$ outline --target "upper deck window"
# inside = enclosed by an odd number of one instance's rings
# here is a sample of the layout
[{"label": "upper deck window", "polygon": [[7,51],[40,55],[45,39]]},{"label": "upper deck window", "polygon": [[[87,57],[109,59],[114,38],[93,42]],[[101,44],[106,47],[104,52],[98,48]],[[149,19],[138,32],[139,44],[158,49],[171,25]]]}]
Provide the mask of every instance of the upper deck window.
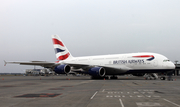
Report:
[{"label": "upper deck window", "polygon": [[171,60],[167,59],[165,60],[162,61],[164,62],[169,62]]}]

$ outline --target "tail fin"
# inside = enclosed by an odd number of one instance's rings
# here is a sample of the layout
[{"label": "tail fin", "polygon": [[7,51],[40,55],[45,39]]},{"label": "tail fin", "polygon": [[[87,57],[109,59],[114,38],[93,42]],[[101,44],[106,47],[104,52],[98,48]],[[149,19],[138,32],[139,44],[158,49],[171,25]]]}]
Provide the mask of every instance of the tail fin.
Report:
[{"label": "tail fin", "polygon": [[72,58],[72,55],[71,54],[63,43],[59,37],[60,36],[54,35],[52,35],[52,39],[55,51],[57,60],[64,60]]}]

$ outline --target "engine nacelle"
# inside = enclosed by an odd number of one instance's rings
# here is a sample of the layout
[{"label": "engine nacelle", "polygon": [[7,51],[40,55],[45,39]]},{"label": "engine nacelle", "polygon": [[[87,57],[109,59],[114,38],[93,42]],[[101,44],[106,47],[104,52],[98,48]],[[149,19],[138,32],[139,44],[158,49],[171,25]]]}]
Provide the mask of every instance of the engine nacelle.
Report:
[{"label": "engine nacelle", "polygon": [[103,67],[92,67],[94,68],[90,68],[88,72],[90,75],[94,76],[98,76],[102,77],[105,76],[106,71],[105,70]]},{"label": "engine nacelle", "polygon": [[144,76],[146,74],[144,73],[135,73],[131,75],[135,76]]},{"label": "engine nacelle", "polygon": [[71,68],[69,65],[59,65],[55,67],[54,70],[57,74],[68,74],[70,72]]}]

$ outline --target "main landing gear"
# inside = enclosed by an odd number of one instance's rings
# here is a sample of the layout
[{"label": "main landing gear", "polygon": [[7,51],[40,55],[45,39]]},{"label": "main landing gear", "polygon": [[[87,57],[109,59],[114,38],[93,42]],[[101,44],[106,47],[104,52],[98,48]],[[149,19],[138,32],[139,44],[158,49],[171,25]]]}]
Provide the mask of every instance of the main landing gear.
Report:
[{"label": "main landing gear", "polygon": [[114,75],[112,76],[108,77],[110,76],[99,77],[101,76],[91,76],[91,79],[107,79],[105,80],[110,79],[118,79],[118,77]]},{"label": "main landing gear", "polygon": [[118,77],[114,75],[109,78],[111,79],[118,79]]},{"label": "main landing gear", "polygon": [[91,76],[91,79],[104,79],[104,77],[96,76]]}]

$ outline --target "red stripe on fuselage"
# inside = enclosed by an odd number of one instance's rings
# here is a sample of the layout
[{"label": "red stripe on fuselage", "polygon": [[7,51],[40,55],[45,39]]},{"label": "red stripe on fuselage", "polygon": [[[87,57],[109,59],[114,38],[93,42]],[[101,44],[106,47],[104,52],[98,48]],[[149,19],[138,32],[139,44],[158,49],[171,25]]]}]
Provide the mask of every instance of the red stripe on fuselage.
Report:
[{"label": "red stripe on fuselage", "polygon": [[64,60],[68,58],[70,54],[71,53],[68,53],[64,55],[58,57],[57,60]]},{"label": "red stripe on fuselage", "polygon": [[155,57],[152,55],[141,55],[137,56],[132,56],[135,57],[142,57],[140,58],[149,57]]},{"label": "red stripe on fuselage", "polygon": [[58,44],[64,47],[63,43],[60,41],[54,38],[52,39],[54,44]]}]

